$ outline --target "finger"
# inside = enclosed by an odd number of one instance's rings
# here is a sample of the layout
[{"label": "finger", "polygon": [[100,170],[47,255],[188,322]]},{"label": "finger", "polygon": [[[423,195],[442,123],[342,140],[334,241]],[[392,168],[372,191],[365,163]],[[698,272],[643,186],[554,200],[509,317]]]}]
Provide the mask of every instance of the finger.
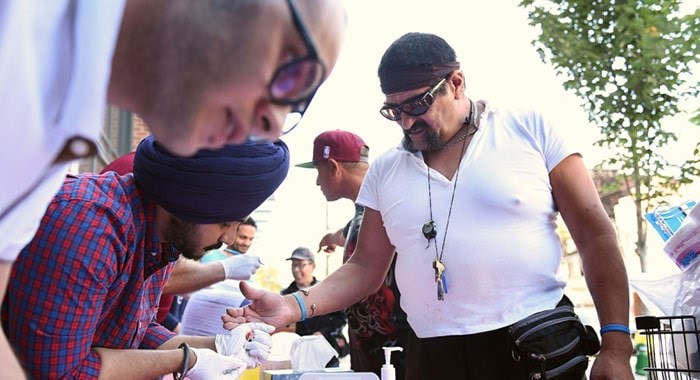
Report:
[{"label": "finger", "polygon": [[252,350],[247,350],[249,358],[255,363],[260,363],[266,361],[269,357],[270,356],[270,352],[265,350],[259,349],[250,349]]},{"label": "finger", "polygon": [[263,344],[258,342],[249,342],[244,345],[246,351],[248,351],[248,355],[267,358],[270,354],[272,347]]},{"label": "finger", "polygon": [[232,322],[224,322],[223,324],[223,328],[226,330],[232,330],[238,326],[239,324]]},{"label": "finger", "polygon": [[252,341],[256,341],[266,345],[271,346],[272,342],[271,335],[257,329],[254,333],[253,339],[250,340]]},{"label": "finger", "polygon": [[223,375],[227,376],[236,375],[232,379],[237,379],[247,368],[247,363],[238,358],[234,356],[227,356],[219,355],[217,361],[222,365],[224,369],[222,372]]},{"label": "finger", "polygon": [[[222,321],[227,322],[232,322],[240,324],[242,324],[246,322],[245,316],[241,315],[243,314],[239,312],[235,313],[238,315],[231,315],[227,310],[227,314],[222,314],[221,317]],[[236,309],[239,310],[241,309]]]},{"label": "finger", "polygon": [[227,330],[231,330],[235,328],[244,323],[245,323],[245,318],[243,317],[232,317],[226,314],[221,315],[221,317],[223,324],[223,328]]},{"label": "finger", "polygon": [[248,283],[242,280],[239,284],[239,288],[244,296],[246,298],[254,301],[262,297],[264,293],[260,290],[253,287]]},{"label": "finger", "polygon": [[276,329],[275,327],[266,323],[260,322],[253,322],[255,323],[250,323],[250,327],[254,330],[259,330],[269,334],[273,333]]},{"label": "finger", "polygon": [[271,336],[260,335],[260,336],[256,335],[249,343],[251,343],[251,347],[266,346],[268,351],[270,350],[272,345],[272,341]]},{"label": "finger", "polygon": [[226,314],[223,314],[233,318],[235,318],[244,317],[244,313],[242,309],[240,308],[227,307],[226,310]]}]

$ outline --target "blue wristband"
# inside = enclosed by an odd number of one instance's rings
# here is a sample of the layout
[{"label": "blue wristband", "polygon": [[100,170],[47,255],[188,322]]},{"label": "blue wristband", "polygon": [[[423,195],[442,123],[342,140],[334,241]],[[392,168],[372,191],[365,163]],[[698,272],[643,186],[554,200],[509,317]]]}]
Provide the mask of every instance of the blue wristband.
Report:
[{"label": "blue wristband", "polygon": [[601,327],[600,332],[601,337],[605,333],[613,331],[622,332],[628,335],[631,335],[631,332],[628,326],[622,324],[618,324],[612,323],[614,324],[607,324]]},{"label": "blue wristband", "polygon": [[301,312],[301,317],[300,321],[304,321],[307,317],[307,313],[305,304],[301,296],[296,292],[292,293],[292,294],[296,300],[300,308]]}]

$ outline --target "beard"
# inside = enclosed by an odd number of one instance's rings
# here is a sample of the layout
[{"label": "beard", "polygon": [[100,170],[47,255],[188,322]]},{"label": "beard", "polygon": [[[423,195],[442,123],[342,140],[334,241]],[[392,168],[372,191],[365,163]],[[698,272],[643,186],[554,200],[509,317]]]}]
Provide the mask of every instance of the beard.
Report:
[{"label": "beard", "polygon": [[[412,153],[419,151],[433,151],[441,149],[443,145],[440,141],[438,133],[433,130],[422,120],[418,120],[407,130],[403,130],[404,136],[402,140],[402,145],[404,149]],[[426,146],[421,148],[415,146],[410,136],[414,134],[424,132],[426,139]]]},{"label": "beard", "polygon": [[185,258],[196,260],[200,258],[204,255],[205,250],[197,247],[197,239],[198,225],[185,222],[173,216],[171,216],[170,220],[165,230],[163,240],[172,244]]}]

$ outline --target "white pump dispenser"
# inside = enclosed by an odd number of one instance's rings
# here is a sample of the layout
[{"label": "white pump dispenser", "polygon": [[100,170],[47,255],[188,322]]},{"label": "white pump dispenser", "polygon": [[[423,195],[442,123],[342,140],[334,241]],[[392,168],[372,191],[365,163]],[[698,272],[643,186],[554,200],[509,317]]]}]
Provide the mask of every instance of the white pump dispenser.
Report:
[{"label": "white pump dispenser", "polygon": [[381,369],[381,380],[395,380],[396,376],[394,367],[391,363],[391,351],[401,351],[404,349],[401,347],[383,347],[385,358],[385,363]]}]

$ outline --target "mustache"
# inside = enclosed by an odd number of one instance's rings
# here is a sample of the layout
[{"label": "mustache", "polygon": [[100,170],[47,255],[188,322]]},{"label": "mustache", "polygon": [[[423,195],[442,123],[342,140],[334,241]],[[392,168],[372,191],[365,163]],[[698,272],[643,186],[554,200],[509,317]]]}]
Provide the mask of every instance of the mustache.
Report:
[{"label": "mustache", "polygon": [[420,120],[416,120],[410,128],[404,131],[405,136],[407,136],[418,133],[428,128],[429,127],[425,121],[418,119]]}]

